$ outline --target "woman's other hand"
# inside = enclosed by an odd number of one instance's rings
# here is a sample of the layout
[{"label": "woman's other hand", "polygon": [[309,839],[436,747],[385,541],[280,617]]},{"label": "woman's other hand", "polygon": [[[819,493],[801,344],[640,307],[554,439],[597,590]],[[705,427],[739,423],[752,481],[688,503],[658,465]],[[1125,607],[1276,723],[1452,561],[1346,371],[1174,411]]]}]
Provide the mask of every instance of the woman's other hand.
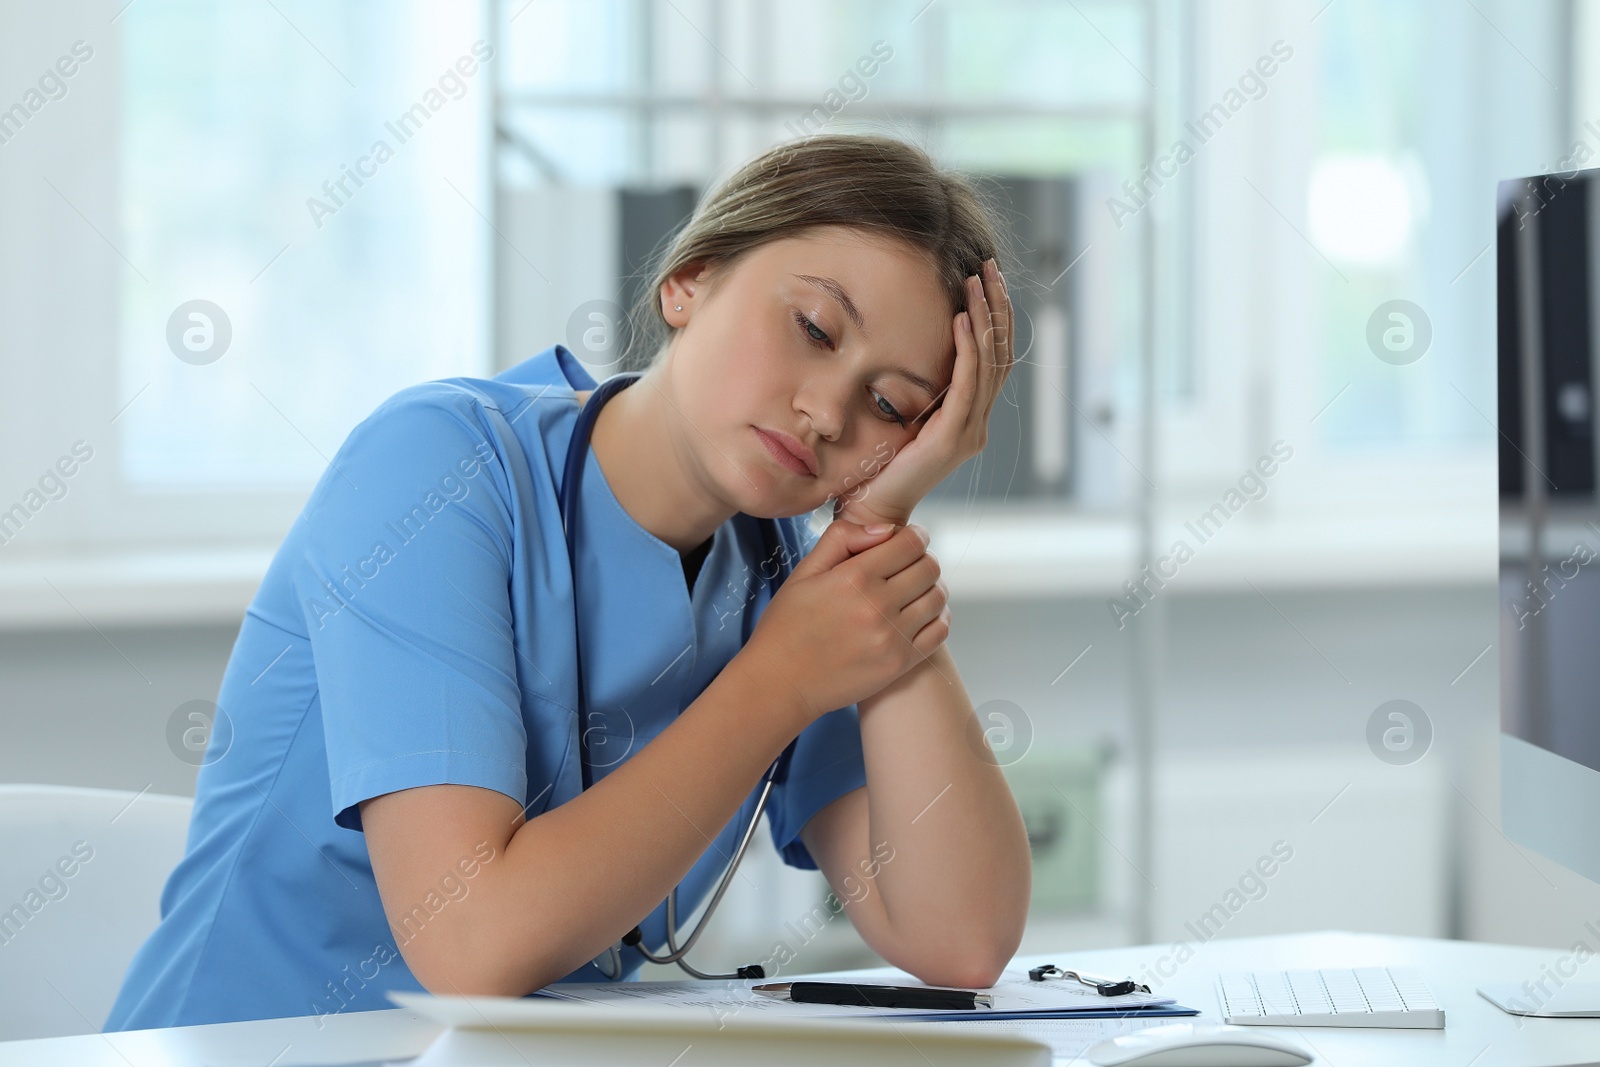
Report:
[{"label": "woman's other hand", "polygon": [[927,551],[927,532],[921,526],[865,528],[847,520],[835,520],[797,566],[768,605],[740,657],[755,665],[763,677],[781,681],[803,700],[811,719],[879,692],[939,647],[949,635],[948,597],[937,559]]},{"label": "woman's other hand", "polygon": [[872,477],[836,499],[835,518],[863,525],[882,523],[905,524],[915,507],[941,480],[985,447],[989,414],[1013,365],[1013,308],[994,259],[984,261],[982,274],[966,279],[968,307],[952,319],[956,353],[952,380],[939,407],[930,414],[918,434]]}]

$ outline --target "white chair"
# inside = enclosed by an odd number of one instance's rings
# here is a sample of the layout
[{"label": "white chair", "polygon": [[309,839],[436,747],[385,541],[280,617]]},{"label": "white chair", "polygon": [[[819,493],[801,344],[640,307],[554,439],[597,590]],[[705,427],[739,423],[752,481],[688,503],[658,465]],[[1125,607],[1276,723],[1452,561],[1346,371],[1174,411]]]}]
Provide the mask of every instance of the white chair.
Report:
[{"label": "white chair", "polygon": [[192,799],[158,794],[42,785],[0,785],[0,1041],[94,1033],[103,1025],[133,955],[158,923],[160,890],[183,853]]}]

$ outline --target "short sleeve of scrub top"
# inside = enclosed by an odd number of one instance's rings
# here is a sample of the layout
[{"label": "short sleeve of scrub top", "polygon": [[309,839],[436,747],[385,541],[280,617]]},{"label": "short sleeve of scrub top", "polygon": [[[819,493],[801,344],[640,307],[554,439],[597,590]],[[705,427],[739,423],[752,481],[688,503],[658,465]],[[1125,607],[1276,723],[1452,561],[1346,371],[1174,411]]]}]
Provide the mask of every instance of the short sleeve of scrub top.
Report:
[{"label": "short sleeve of scrub top", "polygon": [[462,784],[497,790],[523,804],[526,798],[525,734],[513,640],[508,578],[512,568],[513,518],[496,483],[506,477],[479,408],[467,395],[420,387],[399,394],[353,431],[323,492],[310,503],[296,590],[311,644],[321,704],[335,823],[360,831],[359,802],[386,793],[426,784]]}]

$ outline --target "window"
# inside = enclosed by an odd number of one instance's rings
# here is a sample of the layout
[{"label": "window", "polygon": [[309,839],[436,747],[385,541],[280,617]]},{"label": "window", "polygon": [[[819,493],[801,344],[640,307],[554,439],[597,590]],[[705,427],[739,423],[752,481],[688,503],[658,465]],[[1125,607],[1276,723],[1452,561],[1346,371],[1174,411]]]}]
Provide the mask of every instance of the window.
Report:
[{"label": "window", "polygon": [[122,14],[125,83],[121,121],[121,247],[130,268],[120,273],[119,393],[125,406],[118,418],[121,474],[129,490],[307,488],[350,429],[387,395],[416,381],[488,370],[486,247],[493,202],[486,185],[484,128],[496,62],[469,5],[276,3],[243,5],[147,0]]},{"label": "window", "polygon": [[[1494,196],[1498,179],[1556,168],[1546,146],[1558,144],[1566,75],[1559,5],[1447,5],[1353,0],[1333,5],[1315,22],[1321,52],[1311,58],[1321,100],[1319,126],[1312,138],[1304,208],[1307,238],[1322,254],[1309,276],[1320,351],[1316,352],[1313,395],[1330,404],[1315,426],[1323,444],[1334,454],[1481,452],[1488,463],[1494,440]],[[1398,323],[1393,343],[1419,345],[1429,333],[1428,350],[1409,363],[1409,352],[1375,359],[1365,328],[1375,313],[1386,330]],[[1426,318],[1409,324],[1378,310],[1397,298],[1415,302]]]}]

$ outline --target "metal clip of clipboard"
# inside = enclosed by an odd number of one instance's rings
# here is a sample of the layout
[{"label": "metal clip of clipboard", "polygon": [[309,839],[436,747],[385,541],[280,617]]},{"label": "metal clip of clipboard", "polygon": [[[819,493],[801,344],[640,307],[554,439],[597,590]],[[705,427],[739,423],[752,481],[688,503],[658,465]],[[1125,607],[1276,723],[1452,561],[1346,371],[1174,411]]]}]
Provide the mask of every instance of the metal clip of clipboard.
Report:
[{"label": "metal clip of clipboard", "polygon": [[1148,985],[1136,982],[1131,978],[1119,980],[1099,977],[1076,971],[1064,969],[1052,964],[1047,964],[1031,968],[1028,973],[1031,981],[1044,982],[1048,977],[1055,976],[1073,980],[1095,989],[1100,995],[1110,997],[1124,995],[1137,992],[1148,994],[1152,992]]}]

